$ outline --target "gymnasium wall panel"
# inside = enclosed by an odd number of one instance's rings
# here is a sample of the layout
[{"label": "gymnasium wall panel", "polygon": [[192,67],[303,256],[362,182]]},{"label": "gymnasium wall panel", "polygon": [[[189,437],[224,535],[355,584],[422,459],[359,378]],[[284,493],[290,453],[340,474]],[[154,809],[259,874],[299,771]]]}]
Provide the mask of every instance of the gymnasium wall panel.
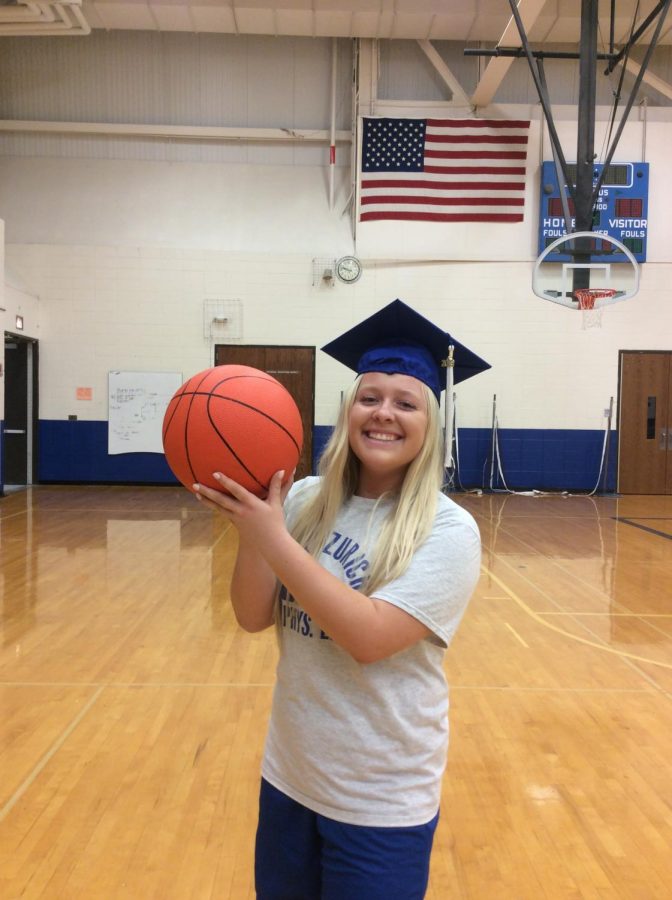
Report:
[{"label": "gymnasium wall panel", "polygon": [[[203,34],[95,31],[84,40],[0,38],[0,119],[176,126],[212,126],[246,128],[329,129],[330,118],[331,40],[274,37]],[[304,142],[190,141],[50,134],[0,133],[0,155],[111,159],[137,159],[179,162],[245,163],[311,166],[327,159],[327,146]],[[339,40],[336,128],[350,130],[352,94],[352,41]],[[338,165],[349,165],[348,151],[339,155]]]}]

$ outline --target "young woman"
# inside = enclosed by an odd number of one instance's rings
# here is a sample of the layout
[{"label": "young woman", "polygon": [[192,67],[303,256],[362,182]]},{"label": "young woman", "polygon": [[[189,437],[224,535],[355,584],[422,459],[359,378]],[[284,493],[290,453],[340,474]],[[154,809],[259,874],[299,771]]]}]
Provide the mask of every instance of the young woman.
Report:
[{"label": "young woman", "polygon": [[283,471],[276,474],[263,501],[220,474],[221,493],[197,486],[198,498],[228,516],[239,534],[239,549],[231,586],[231,598],[239,625],[253,633],[276,624],[281,654],[263,765],[255,865],[257,897],[265,900],[419,900],[425,895],[448,741],[448,700],[442,660],[477,580],[480,566],[480,537],[472,517],[440,492],[444,468],[438,399],[446,378],[439,361],[446,352],[447,335],[398,300],[382,311],[324,349],[360,373],[345,396],[335,429],[322,457],[319,477],[309,477],[290,487]]}]

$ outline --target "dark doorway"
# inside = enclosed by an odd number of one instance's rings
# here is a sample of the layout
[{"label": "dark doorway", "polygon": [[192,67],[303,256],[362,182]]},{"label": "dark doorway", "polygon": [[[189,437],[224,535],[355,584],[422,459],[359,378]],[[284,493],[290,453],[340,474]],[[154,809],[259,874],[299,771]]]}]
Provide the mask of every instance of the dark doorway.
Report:
[{"label": "dark doorway", "polygon": [[295,475],[295,481],[312,473],[312,440],[314,417],[315,348],[302,346],[234,345],[215,345],[215,365],[226,365],[231,364],[252,366],[271,375],[284,385],[293,397],[301,413],[304,435],[303,449]]},{"label": "dark doorway", "polygon": [[620,351],[619,449],[619,468],[618,491],[627,494],[672,494],[672,351]]},{"label": "dark doorway", "polygon": [[38,341],[5,332],[5,414],[3,440],[3,482],[7,487],[29,485],[35,482],[38,411]]}]

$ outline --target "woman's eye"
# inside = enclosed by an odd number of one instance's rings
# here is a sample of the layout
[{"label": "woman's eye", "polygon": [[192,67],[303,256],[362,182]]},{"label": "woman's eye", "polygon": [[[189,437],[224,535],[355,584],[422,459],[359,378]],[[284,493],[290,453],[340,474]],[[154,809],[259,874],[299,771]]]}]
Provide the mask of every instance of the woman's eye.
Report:
[{"label": "woman's eye", "polygon": [[403,409],[406,410],[415,410],[416,406],[412,403],[408,401],[399,401],[398,405]]},{"label": "woman's eye", "polygon": [[370,404],[375,403],[377,402],[377,398],[373,396],[368,395],[364,395],[359,398],[361,403]]}]

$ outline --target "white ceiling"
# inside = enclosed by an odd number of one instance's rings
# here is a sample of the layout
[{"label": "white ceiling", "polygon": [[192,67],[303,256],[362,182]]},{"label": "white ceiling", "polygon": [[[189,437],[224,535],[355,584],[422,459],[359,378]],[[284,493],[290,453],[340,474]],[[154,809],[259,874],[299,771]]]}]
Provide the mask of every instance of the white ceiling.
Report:
[{"label": "white ceiling", "polygon": [[[0,34],[55,34],[67,32],[71,21],[71,33],[84,33],[82,29],[173,31],[269,35],[359,37],[363,38],[448,40],[466,42],[482,41],[494,47],[501,39],[511,17],[509,0],[59,0],[0,0]],[[536,43],[574,43],[579,40],[581,0],[519,0],[519,10],[530,19],[529,38]],[[617,43],[625,40],[631,28],[633,12],[639,6],[639,22],[657,5],[655,0],[616,0],[617,19],[615,33]],[[608,41],[610,0],[599,0],[601,40]],[[672,43],[672,20],[672,16],[663,29],[662,43]],[[653,32],[650,28],[642,42]]]},{"label": "white ceiling", "polygon": [[[509,0],[149,0],[84,0],[83,10],[89,24],[94,28],[129,29],[307,36],[361,37],[387,39],[417,39],[497,42],[511,19]],[[578,41],[580,29],[581,0],[546,0],[530,34],[533,41],[561,43]],[[637,0],[620,0],[616,4],[618,19],[615,33],[618,40],[623,40],[629,33]],[[599,7],[607,38],[610,0],[601,0]],[[640,21],[656,4],[656,0],[641,0],[640,5]],[[667,42],[672,41],[672,24],[667,27]],[[522,0],[521,9],[527,4]]]}]

